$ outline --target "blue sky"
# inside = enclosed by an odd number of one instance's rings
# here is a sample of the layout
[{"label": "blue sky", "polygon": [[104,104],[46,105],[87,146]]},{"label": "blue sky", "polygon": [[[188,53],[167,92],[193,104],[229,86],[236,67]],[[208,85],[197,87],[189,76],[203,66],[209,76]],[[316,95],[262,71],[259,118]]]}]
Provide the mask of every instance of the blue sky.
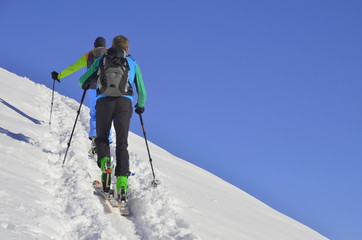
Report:
[{"label": "blue sky", "polygon": [[[1,53],[0,67],[52,88],[50,72],[62,70],[92,48],[94,39],[99,36],[106,37],[108,48],[113,37],[122,34],[130,38],[130,52],[141,66],[148,95],[144,119],[149,140],[164,148],[175,155],[191,162],[213,173],[252,195],[274,208],[334,240],[362,240],[362,174],[361,108],[362,42],[362,2],[355,0],[257,1],[189,1],[105,1],[34,1],[2,0],[0,4]],[[76,82],[84,70],[65,78],[56,87],[56,91],[80,101],[82,93]],[[131,131],[142,135],[138,119],[134,114]],[[157,171],[157,159],[153,161]]]}]

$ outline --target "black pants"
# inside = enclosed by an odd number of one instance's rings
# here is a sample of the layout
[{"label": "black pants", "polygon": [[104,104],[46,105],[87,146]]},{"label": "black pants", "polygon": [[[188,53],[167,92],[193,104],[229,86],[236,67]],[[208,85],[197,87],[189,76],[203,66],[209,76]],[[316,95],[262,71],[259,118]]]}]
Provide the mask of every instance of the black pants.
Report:
[{"label": "black pants", "polygon": [[132,104],[131,100],[125,97],[104,97],[97,100],[96,107],[96,127],[97,135],[96,142],[98,157],[98,162],[104,157],[110,157],[110,151],[109,142],[108,138],[112,123],[113,122],[116,134],[116,163],[115,176],[128,176],[129,172],[129,156],[127,148],[128,148],[128,136],[130,124],[130,120],[132,115]]}]

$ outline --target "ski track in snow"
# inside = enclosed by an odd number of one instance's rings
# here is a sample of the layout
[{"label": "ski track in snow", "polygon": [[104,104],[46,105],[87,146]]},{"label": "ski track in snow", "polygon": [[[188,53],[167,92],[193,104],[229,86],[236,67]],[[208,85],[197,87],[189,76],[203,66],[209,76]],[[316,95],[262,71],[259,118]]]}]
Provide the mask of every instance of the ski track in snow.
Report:
[{"label": "ski track in snow", "polygon": [[[77,102],[55,92],[52,116],[51,127],[48,127],[45,119],[49,118],[50,104],[46,104],[51,98],[51,91],[42,85],[31,84],[40,89],[40,94],[36,97],[33,107],[34,112],[40,114],[44,120],[41,125],[43,135],[38,139],[30,139],[28,143],[40,149],[44,158],[38,161],[37,170],[41,176],[36,188],[49,197],[40,198],[37,203],[44,207],[44,215],[39,217],[31,207],[15,206],[19,211],[23,211],[33,219],[38,219],[34,226],[22,226],[16,222],[12,225],[5,223],[7,218],[5,214],[0,215],[4,223],[0,225],[10,231],[26,232],[29,239],[41,239],[139,239],[143,240],[152,239],[198,239],[192,232],[189,225],[177,213],[181,204],[171,197],[162,185],[156,188],[150,186],[151,173],[147,159],[140,159],[137,153],[130,152],[131,169],[138,174],[130,179],[130,206],[132,217],[122,217],[116,210],[111,214],[100,197],[95,195],[91,183],[100,177],[100,171],[93,160],[89,159],[87,154],[90,144],[87,135],[89,116],[89,109],[83,106],[73,136],[64,167],[62,164],[79,105]],[[0,192],[1,199],[0,204],[11,205],[6,192]],[[115,151],[113,143],[111,147],[112,155]],[[45,228],[44,223],[50,223]],[[32,232],[32,237],[27,233]],[[46,235],[51,232],[51,236]]]},{"label": "ski track in snow", "polygon": [[[110,236],[122,238],[123,232],[129,231],[128,236],[137,236],[141,239],[196,239],[188,237],[193,235],[184,227],[180,229],[178,225],[182,220],[174,223],[170,222],[165,229],[165,224],[160,224],[147,216],[152,216],[162,222],[167,222],[171,216],[175,215],[172,210],[172,205],[164,204],[162,199],[157,197],[161,195],[165,197],[165,190],[161,194],[160,189],[150,189],[149,183],[149,179],[136,179],[139,181],[134,183],[135,176],[130,182],[131,199],[135,199],[130,207],[133,215],[127,219],[117,216],[120,224],[114,225],[114,219],[105,219],[103,212],[102,199],[93,195],[93,190],[91,184],[94,179],[99,179],[99,170],[95,168],[96,164],[87,158],[87,151],[89,146],[85,129],[89,120],[87,111],[82,111],[68,153],[64,168],[60,167],[63,160],[65,145],[69,140],[70,130],[74,123],[67,113],[77,111],[78,106],[74,106],[74,102],[63,101],[66,105],[55,105],[55,109],[54,115],[58,115],[54,120],[51,127],[57,129],[64,129],[60,132],[52,132],[45,141],[46,143],[54,142],[51,146],[47,145],[44,149],[51,149],[50,152],[57,153],[49,156],[51,163],[44,166],[46,171],[50,173],[48,179],[49,183],[43,185],[52,187],[49,190],[55,195],[58,203],[62,206],[64,214],[63,218],[67,220],[71,232],[69,237],[73,239],[83,238],[88,239],[95,239],[106,238]],[[148,178],[151,173],[145,165],[131,152],[131,157],[130,161],[138,161],[136,172],[145,173]],[[80,151],[73,151],[75,145],[79,149],[83,149],[84,154],[80,154]],[[146,201],[153,198],[158,200],[151,204]],[[92,175],[86,170],[93,167]],[[169,206],[166,209],[162,206]],[[54,189],[54,185],[59,187]],[[143,173],[138,175],[142,177]],[[183,227],[187,224],[181,224]],[[114,147],[112,149],[114,153]]]}]

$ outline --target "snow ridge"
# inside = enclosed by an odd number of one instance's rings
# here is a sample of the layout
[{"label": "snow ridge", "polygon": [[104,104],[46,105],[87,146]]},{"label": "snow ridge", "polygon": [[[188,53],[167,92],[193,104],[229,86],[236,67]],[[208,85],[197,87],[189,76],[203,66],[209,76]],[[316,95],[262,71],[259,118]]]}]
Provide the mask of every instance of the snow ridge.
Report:
[{"label": "snow ridge", "polygon": [[[84,106],[81,111],[64,167],[62,163],[79,105],[76,101],[55,92],[51,127],[48,126],[51,96],[51,89],[9,72],[0,68],[0,142],[1,151],[0,178],[2,185],[0,189],[0,239],[90,239],[151,240],[156,239],[169,240],[173,239],[186,240],[212,239],[281,240],[321,240],[326,238],[307,227],[274,210],[237,188],[209,173],[172,155],[150,142],[150,147],[157,176],[161,183],[156,189],[151,186],[152,175],[143,138],[130,132],[129,143],[131,170],[137,174],[129,178],[131,217],[123,217],[116,211],[112,211],[99,196],[95,195],[92,186],[93,180],[100,178],[100,171],[96,163],[86,156],[91,143],[87,139],[89,116],[89,109]],[[114,153],[115,147],[112,143],[110,152]]]}]

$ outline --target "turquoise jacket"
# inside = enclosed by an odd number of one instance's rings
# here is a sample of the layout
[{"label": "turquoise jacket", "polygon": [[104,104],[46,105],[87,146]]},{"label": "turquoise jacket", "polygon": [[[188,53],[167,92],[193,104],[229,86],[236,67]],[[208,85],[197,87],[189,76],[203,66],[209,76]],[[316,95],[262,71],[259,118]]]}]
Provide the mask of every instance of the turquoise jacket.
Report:
[{"label": "turquoise jacket", "polygon": [[[125,57],[128,62],[130,69],[128,73],[128,80],[131,85],[134,83],[136,87],[136,89],[138,96],[137,106],[142,107],[144,107],[146,100],[146,92],[141,71],[136,61],[129,57]],[[81,77],[78,82],[81,88],[83,85],[92,75],[97,74],[99,66],[100,60],[101,62],[102,57],[99,57]],[[102,94],[98,94],[97,99],[104,97],[108,97],[107,96]],[[131,99],[133,102],[133,97],[131,96],[126,95],[122,95],[122,97],[126,97]]]}]

